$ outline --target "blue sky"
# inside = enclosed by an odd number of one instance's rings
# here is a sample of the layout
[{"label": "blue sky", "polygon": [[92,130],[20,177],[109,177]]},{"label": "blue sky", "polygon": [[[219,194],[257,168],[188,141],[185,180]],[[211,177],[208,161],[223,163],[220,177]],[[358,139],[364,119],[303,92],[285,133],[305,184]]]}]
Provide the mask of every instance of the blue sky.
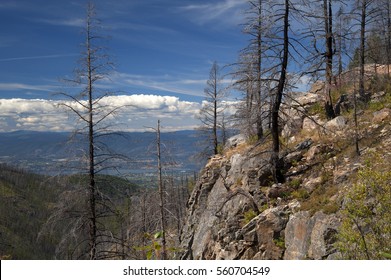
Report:
[{"label": "blue sky", "polygon": [[[150,126],[159,117],[169,130],[192,128],[197,125],[194,115],[200,106],[206,81],[213,61],[223,65],[235,62],[240,49],[246,45],[246,39],[241,33],[240,25],[243,21],[243,11],[246,6],[246,0],[216,0],[212,1],[198,0],[118,0],[108,1],[96,0],[97,15],[105,29],[103,33],[111,36],[107,43],[110,55],[115,64],[115,70],[112,74],[110,86],[112,90],[122,92],[115,102],[138,100],[143,110],[128,112],[127,119],[118,120],[127,124],[120,129],[131,130],[141,130],[145,125]],[[63,90],[64,86],[59,80],[71,75],[76,66],[83,41],[82,29],[86,11],[86,1],[48,0],[1,0],[0,8],[0,131],[8,131],[21,129],[42,130],[69,130],[69,116],[56,112],[54,93]],[[150,111],[149,104],[154,104]]]}]

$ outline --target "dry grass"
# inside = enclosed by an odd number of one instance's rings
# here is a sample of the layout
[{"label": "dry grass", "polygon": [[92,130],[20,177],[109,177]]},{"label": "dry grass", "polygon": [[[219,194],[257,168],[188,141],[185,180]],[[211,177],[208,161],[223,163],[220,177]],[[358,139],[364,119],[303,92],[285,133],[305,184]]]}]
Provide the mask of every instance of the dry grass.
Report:
[{"label": "dry grass", "polygon": [[247,143],[243,143],[238,145],[237,146],[224,151],[223,153],[223,157],[224,156],[229,160],[233,155],[238,154],[244,154],[251,146]]},{"label": "dry grass", "polygon": [[337,201],[332,199],[330,199],[338,193],[338,187],[331,185],[327,184],[323,184],[316,189],[311,195],[310,197],[302,202],[301,209],[304,211],[309,211],[313,214],[318,211],[322,211],[327,214],[336,213],[339,209],[339,205]]}]

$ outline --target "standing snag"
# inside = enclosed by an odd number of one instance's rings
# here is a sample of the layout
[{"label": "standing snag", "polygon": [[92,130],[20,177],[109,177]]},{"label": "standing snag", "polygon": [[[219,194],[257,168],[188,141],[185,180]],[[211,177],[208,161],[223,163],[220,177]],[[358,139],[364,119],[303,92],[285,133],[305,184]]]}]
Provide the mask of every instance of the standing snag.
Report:
[{"label": "standing snag", "polygon": [[70,226],[73,233],[82,236],[75,246],[77,248],[69,248],[74,252],[69,258],[96,259],[102,259],[109,255],[112,257],[115,253],[110,249],[110,243],[115,243],[119,241],[106,226],[103,220],[115,214],[112,203],[104,193],[104,189],[108,189],[107,182],[98,182],[98,173],[109,168],[110,162],[115,158],[119,158],[109,151],[103,140],[112,134],[106,121],[120,108],[112,108],[103,101],[111,93],[100,90],[99,83],[108,77],[112,64],[102,45],[103,38],[100,34],[100,23],[96,17],[95,6],[90,2],[87,7],[85,26],[83,33],[85,40],[79,63],[79,68],[75,70],[75,78],[67,81],[76,87],[75,93],[62,92],[59,94],[70,100],[59,104],[73,112],[76,118],[76,127],[73,137],[80,143],[81,154],[75,155],[80,158],[80,165],[78,171],[85,175],[81,175],[77,191],[81,194],[80,201],[86,204],[81,206],[76,215],[72,215],[70,224],[74,218],[78,220],[77,228]]},{"label": "standing snag", "polygon": [[[224,118],[224,112],[223,99],[226,95],[226,91],[222,86],[222,80],[219,67],[216,61],[214,62],[211,68],[209,77],[206,88],[204,89],[205,97],[203,104],[198,117],[203,124],[198,128],[206,138],[206,147],[202,153],[202,156],[207,156],[219,154],[219,146],[223,145],[221,138],[224,138],[225,131]],[[210,145],[213,147],[209,150]]]}]

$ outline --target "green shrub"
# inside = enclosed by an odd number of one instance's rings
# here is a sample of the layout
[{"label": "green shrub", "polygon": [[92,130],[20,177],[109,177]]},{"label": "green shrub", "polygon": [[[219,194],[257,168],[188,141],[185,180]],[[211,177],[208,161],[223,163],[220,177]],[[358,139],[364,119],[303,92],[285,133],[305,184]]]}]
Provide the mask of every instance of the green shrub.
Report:
[{"label": "green shrub", "polygon": [[336,208],[337,203],[333,200],[329,199],[336,194],[338,190],[337,186],[331,185],[320,185],[308,198],[303,201],[301,208],[304,211],[309,211],[313,214],[318,211],[322,211],[325,213],[335,213],[340,207]]},{"label": "green shrub", "polygon": [[326,214],[332,214],[336,213],[340,209],[340,205],[335,201],[329,201],[323,208],[323,212]]},{"label": "green shrub", "polygon": [[293,198],[300,200],[304,200],[309,198],[310,196],[310,195],[307,190],[303,189],[299,189],[297,190],[292,192],[292,194],[291,194]]},{"label": "green shrub", "polygon": [[377,102],[373,102],[369,103],[368,108],[371,112],[375,112],[381,110],[385,107],[385,104],[383,102],[379,101]]},{"label": "green shrub", "polygon": [[326,119],[326,115],[325,111],[324,106],[321,102],[318,102],[310,106],[308,110],[308,114],[312,116],[315,115],[319,115],[321,119]]},{"label": "green shrub", "polygon": [[217,147],[217,150],[218,154],[222,155],[224,151],[224,145],[221,143],[219,143]]},{"label": "green shrub", "polygon": [[[358,173],[358,182],[353,185],[346,197],[345,208],[342,212],[343,216],[342,225],[339,232],[337,246],[344,258],[351,259],[388,259],[391,253],[391,172],[388,166],[378,156],[368,161],[366,167]],[[376,166],[372,165],[376,161]]]},{"label": "green shrub", "polygon": [[252,209],[249,210],[243,213],[244,217],[243,221],[245,225],[246,224],[250,222],[251,220],[257,216],[257,213]]},{"label": "green shrub", "polygon": [[257,135],[250,135],[247,140],[247,144],[250,145],[255,145],[258,141],[259,140]]},{"label": "green shrub", "polygon": [[300,186],[302,182],[302,180],[298,178],[294,178],[293,180],[289,182],[289,186],[295,189],[298,189]]},{"label": "green shrub", "polygon": [[280,237],[273,239],[274,244],[278,247],[282,249],[285,249],[285,242],[284,238],[280,236]]}]

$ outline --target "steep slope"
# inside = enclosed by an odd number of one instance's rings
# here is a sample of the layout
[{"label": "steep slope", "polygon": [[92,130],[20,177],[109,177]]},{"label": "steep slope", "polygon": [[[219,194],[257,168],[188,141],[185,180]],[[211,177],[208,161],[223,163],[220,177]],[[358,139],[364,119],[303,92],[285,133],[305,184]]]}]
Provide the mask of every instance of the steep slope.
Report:
[{"label": "steep slope", "polygon": [[[78,186],[82,186],[87,180],[86,175],[79,175],[52,177],[30,173],[20,169],[6,165],[0,163],[0,259],[21,259],[25,260],[44,259],[51,259],[64,256],[59,253],[59,248],[65,244],[66,228],[69,224],[75,225],[77,208],[83,208],[84,203],[78,204],[82,198]],[[106,175],[98,175],[96,179],[97,185],[104,197],[116,207],[116,211],[120,212],[123,208],[127,207],[129,197],[135,198],[140,190],[139,186],[123,178]],[[118,230],[115,226],[118,226],[116,216],[106,217],[102,220],[107,228]],[[73,237],[82,233],[71,233]],[[67,212],[62,214],[61,210]]]},{"label": "steep slope", "polygon": [[25,259],[50,259],[54,257],[55,246],[53,238],[37,238],[43,224],[49,216],[50,210],[56,201],[56,197],[57,191],[55,185],[51,183],[43,176],[27,173],[21,170],[4,165],[0,165],[0,258]]},{"label": "steep slope", "polygon": [[[360,139],[361,156],[356,155],[354,146],[355,132],[352,111],[344,112],[342,116],[327,122],[318,115],[310,115],[294,112],[286,112],[288,124],[285,128],[285,152],[281,155],[285,168],[286,183],[278,185],[271,183],[269,160],[270,143],[267,141],[253,145],[246,142],[242,136],[232,140],[223,155],[212,158],[204,168],[188,202],[187,218],[182,234],[183,259],[337,259],[342,257],[336,248],[335,244],[341,221],[340,211],[343,207],[345,195],[355,181],[357,171],[361,169],[371,153],[380,154],[384,160],[391,160],[391,129],[389,121],[391,115],[389,94],[376,94],[369,105],[360,111],[358,132]],[[310,109],[320,100],[313,92],[297,98],[298,107]]]}]

